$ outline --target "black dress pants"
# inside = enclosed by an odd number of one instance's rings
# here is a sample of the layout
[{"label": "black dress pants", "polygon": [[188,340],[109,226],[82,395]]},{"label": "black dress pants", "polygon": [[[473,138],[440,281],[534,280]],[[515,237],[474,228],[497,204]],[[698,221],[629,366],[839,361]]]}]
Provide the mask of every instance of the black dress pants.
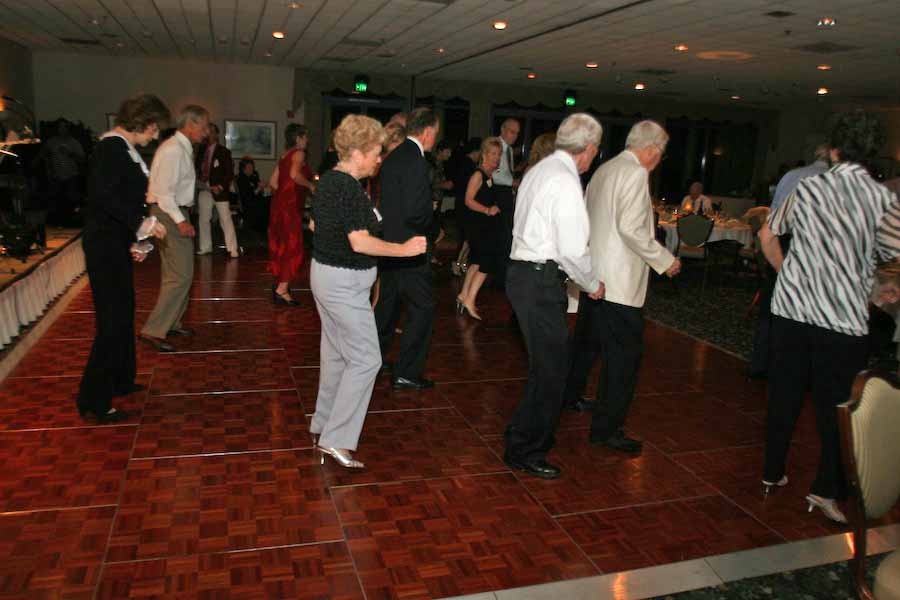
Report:
[{"label": "black dress pants", "polygon": [[568,369],[568,327],[566,318],[567,296],[555,267],[550,271],[537,271],[532,264],[512,261],[507,270],[507,293],[518,320],[528,353],[528,377],[523,397],[518,405],[505,433],[505,457],[511,461],[526,462],[544,459],[548,451],[553,447],[563,399],[563,391]]},{"label": "black dress pants", "polygon": [[515,196],[510,186],[494,185],[494,198],[497,206],[501,211],[498,217],[499,236],[497,242],[497,252],[500,257],[495,275],[497,283],[502,287],[506,282],[506,272],[510,263],[509,258],[511,252],[515,207]]},{"label": "black dress pants", "polygon": [[810,389],[816,417],[817,429],[821,439],[821,454],[816,478],[811,487],[811,493],[827,498],[842,499],[846,494],[845,483],[842,475],[836,406],[848,400],[855,375],[866,366],[866,337],[854,336],[772,315],[772,357],[769,375],[764,480],[776,483],[785,473],[785,465],[794,428],[802,407],[806,390]]},{"label": "black dress pants", "polygon": [[587,386],[587,379],[593,367],[600,355],[602,335],[602,300],[592,300],[586,292],[580,292],[578,311],[573,338],[571,345],[571,363],[565,387],[564,402],[570,404],[577,402],[583,395]]},{"label": "black dress pants", "polygon": [[432,334],[435,309],[433,290],[433,275],[430,265],[430,253],[418,258],[408,266],[399,266],[386,260],[380,272],[381,278],[379,300],[374,310],[382,357],[389,352],[402,302],[406,310],[406,318],[401,336],[399,354],[393,369],[393,376],[419,380],[423,377]]},{"label": "black dress pants", "polygon": [[634,396],[642,354],[644,322],[641,309],[607,301],[601,300],[598,308],[592,316],[593,328],[597,331],[601,341],[601,356],[603,363],[591,427],[590,436],[591,441],[598,442],[604,441],[617,432],[623,425]]},{"label": "black dress pants", "polygon": [[104,232],[96,235],[86,234],[83,243],[85,257],[95,309],[96,332],[90,355],[81,380],[77,403],[79,408],[99,415],[107,412],[111,407],[111,398],[126,393],[135,381],[136,371],[135,328],[135,297],[133,279],[133,260],[129,251],[129,242],[118,239],[104,239]]}]

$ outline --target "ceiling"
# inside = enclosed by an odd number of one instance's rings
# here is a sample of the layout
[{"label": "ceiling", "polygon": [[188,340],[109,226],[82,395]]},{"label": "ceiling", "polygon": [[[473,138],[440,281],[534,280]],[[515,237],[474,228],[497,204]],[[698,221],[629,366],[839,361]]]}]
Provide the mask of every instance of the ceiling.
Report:
[{"label": "ceiling", "polygon": [[[32,49],[128,56],[157,57],[275,65],[372,74],[414,75],[454,80],[492,81],[587,90],[599,93],[638,93],[721,103],[734,102],[775,106],[816,100],[819,86],[831,90],[826,100],[900,107],[900,0],[303,0],[295,3],[277,0],[0,0],[0,35]],[[736,51],[750,54],[745,60],[702,60],[698,53]],[[817,27],[817,20],[824,15],[836,19],[835,27]],[[508,29],[495,32],[490,23],[501,19],[508,22]],[[688,45],[686,53],[672,50],[677,42]],[[774,11],[793,13],[779,18],[765,14]],[[272,31],[284,31],[284,40],[273,39]],[[832,65],[830,72],[815,69],[822,63]],[[639,81],[647,86],[644,92],[633,91]],[[599,69],[584,68],[588,61],[599,63]],[[526,80],[527,72],[535,72],[536,80]]]}]

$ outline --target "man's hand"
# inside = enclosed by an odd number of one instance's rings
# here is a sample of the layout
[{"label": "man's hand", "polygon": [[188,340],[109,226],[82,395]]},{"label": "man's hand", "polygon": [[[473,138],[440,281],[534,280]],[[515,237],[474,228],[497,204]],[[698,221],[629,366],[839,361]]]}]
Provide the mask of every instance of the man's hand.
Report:
[{"label": "man's hand", "polygon": [[165,238],[167,231],[165,227],[162,223],[157,222],[151,230],[150,235],[159,239]]},{"label": "man's hand", "polygon": [[402,244],[403,250],[403,255],[409,257],[416,256],[425,253],[427,249],[427,242],[425,236],[416,236],[409,239]]},{"label": "man's hand", "polygon": [[195,237],[196,233],[194,228],[189,221],[185,220],[177,224],[179,232],[182,237],[187,237],[191,238]]},{"label": "man's hand", "polygon": [[672,264],[670,266],[665,272],[668,277],[672,278],[680,273],[681,267],[681,263],[680,259],[676,257]]},{"label": "man's hand", "polygon": [[600,300],[604,298],[605,294],[605,284],[601,281],[598,288],[595,292],[589,294],[589,298],[593,300]]}]

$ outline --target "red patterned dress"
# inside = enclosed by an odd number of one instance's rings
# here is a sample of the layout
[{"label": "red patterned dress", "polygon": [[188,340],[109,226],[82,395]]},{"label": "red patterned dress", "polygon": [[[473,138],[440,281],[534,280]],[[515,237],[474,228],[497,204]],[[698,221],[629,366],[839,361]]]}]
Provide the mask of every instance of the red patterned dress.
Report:
[{"label": "red patterned dress", "polygon": [[[273,274],[278,282],[289,282],[295,278],[302,264],[304,252],[302,218],[308,188],[295,184],[290,175],[291,164],[297,149],[292,149],[278,161],[278,187],[271,203],[268,237],[270,261],[268,270]],[[301,168],[301,172],[308,180],[312,180],[312,172],[305,162]]]}]

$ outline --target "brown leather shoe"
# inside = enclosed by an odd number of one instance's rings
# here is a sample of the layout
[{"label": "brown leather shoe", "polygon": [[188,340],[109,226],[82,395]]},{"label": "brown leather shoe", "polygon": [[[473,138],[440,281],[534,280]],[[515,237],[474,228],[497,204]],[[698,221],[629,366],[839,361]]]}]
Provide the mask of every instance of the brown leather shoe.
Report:
[{"label": "brown leather shoe", "polygon": [[162,339],[147,335],[142,334],[137,337],[140,341],[151,346],[158,351],[165,353],[175,351],[175,347]]}]

